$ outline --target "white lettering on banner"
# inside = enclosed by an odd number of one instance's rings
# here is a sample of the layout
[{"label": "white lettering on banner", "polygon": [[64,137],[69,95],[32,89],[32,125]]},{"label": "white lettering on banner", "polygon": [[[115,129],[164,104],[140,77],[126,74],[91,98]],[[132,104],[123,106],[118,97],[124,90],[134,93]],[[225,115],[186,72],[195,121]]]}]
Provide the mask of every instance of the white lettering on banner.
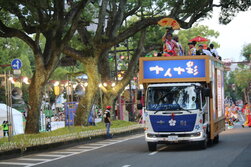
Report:
[{"label": "white lettering on banner", "polygon": [[173,70],[178,72],[178,75],[181,75],[183,71],[184,73],[185,71],[185,69],[180,67],[176,67],[178,68],[173,68],[175,69]]},{"label": "white lettering on banner", "polygon": [[194,75],[197,75],[199,73],[198,70],[198,66],[195,66],[194,69]]},{"label": "white lettering on banner", "polygon": [[164,76],[167,76],[172,77],[171,71],[171,67],[170,69],[169,67]]},{"label": "white lettering on banner", "polygon": [[[178,75],[182,75],[182,73],[185,73],[190,74],[195,76],[199,74],[198,66],[193,63],[195,62],[191,61],[188,61],[186,64],[186,68],[179,67],[169,68],[167,70],[164,75],[166,78],[167,76],[170,77],[174,76],[172,74],[172,70],[176,72],[177,72]],[[155,71],[156,75],[159,75],[161,71],[164,71],[165,69],[166,68],[157,65],[156,66],[150,67],[149,68],[150,71]]]},{"label": "white lettering on banner", "polygon": [[153,67],[150,67],[150,71],[156,71],[156,74],[159,74],[161,72],[159,71],[164,71],[164,68],[157,66]]},{"label": "white lettering on banner", "polygon": [[187,64],[187,68],[186,69],[188,74],[198,75],[196,74],[200,73],[198,71],[198,66],[194,66],[194,62],[192,61],[188,61],[190,62],[187,62],[186,66]]}]

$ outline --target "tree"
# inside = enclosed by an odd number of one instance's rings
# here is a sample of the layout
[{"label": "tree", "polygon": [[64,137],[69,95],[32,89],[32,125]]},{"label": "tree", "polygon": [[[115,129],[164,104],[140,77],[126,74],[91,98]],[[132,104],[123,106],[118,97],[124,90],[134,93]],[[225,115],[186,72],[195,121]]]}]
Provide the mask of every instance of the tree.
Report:
[{"label": "tree", "polygon": [[[107,53],[112,47],[116,46],[120,43],[125,41],[142,31],[144,31],[147,27],[156,25],[159,20],[165,17],[171,17],[178,21],[182,28],[189,28],[199,19],[210,17],[210,12],[212,12],[214,6],[226,9],[233,8],[232,1],[228,1],[228,3],[221,1],[220,4],[215,5],[212,0],[207,0],[203,1],[197,0],[190,0],[166,1],[160,0],[150,1],[122,0],[118,1],[108,0],[104,0],[99,3],[95,3],[91,6],[89,6],[90,12],[89,16],[94,16],[94,18],[88,16],[88,19],[82,18],[81,23],[78,28],[78,33],[82,46],[77,48],[72,45],[64,49],[64,53],[73,57],[83,63],[88,77],[88,83],[87,94],[81,100],[76,114],[75,125],[82,125],[86,119],[87,114],[90,110],[98,91],[98,84],[104,82],[109,83],[115,80],[111,76]],[[120,91],[121,92],[128,83],[136,70],[138,57],[144,53],[144,33],[142,33],[140,40],[138,40],[136,51],[131,58],[126,73],[122,80],[118,81],[115,87],[109,85],[106,87],[101,87],[104,94],[103,101],[103,105],[110,105]],[[91,24],[94,28],[90,31],[87,26]],[[134,21],[130,22],[127,20],[134,17]],[[231,13],[233,11],[224,11],[227,13]],[[235,4],[242,8],[243,3],[241,5]],[[95,27],[92,23],[93,23],[97,26]]]},{"label": "tree", "polygon": [[250,61],[251,59],[251,43],[244,45],[242,51],[241,50],[241,55],[248,61]]},{"label": "tree", "polygon": [[[30,59],[32,55],[31,51],[27,45],[19,39],[6,39],[0,38],[0,44],[2,47],[0,51],[0,55],[2,55],[0,59],[0,65],[10,65],[12,60],[16,58],[18,58],[22,60],[24,66],[22,66],[26,69],[22,70],[22,75],[31,77],[31,72],[32,74],[30,63],[31,60],[32,62],[32,59]],[[2,74],[4,71],[6,72],[11,70],[11,67],[6,67],[8,68],[1,68],[0,71]]]},{"label": "tree", "polygon": [[244,96],[244,101],[249,103],[250,101],[250,88],[249,86],[251,82],[251,70],[248,68],[244,68],[242,69],[241,69],[234,71],[234,76],[236,85],[240,88]]},{"label": "tree", "polygon": [[[0,3],[1,8],[0,11],[1,15],[0,20],[0,37],[7,38],[15,37],[20,39],[30,47],[33,53],[35,63],[35,67],[29,88],[29,106],[27,122],[25,132],[28,133],[39,133],[40,105],[41,107],[42,94],[44,87],[58,63],[60,59],[61,52],[73,35],[77,27],[78,21],[82,11],[89,2],[85,0],[77,1],[70,1],[67,6],[66,1],[58,0],[42,0],[38,1],[16,0],[5,1],[1,0]],[[40,42],[42,35],[45,39],[44,47]]]}]

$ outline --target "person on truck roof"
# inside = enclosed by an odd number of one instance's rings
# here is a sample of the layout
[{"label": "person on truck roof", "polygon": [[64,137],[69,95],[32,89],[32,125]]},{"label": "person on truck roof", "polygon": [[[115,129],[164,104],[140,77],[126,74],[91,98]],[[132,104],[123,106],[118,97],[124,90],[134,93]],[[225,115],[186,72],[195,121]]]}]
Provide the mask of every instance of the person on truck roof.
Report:
[{"label": "person on truck roof", "polygon": [[173,40],[176,41],[177,47],[177,51],[176,51],[178,56],[184,56],[184,51],[182,46],[179,42],[179,38],[177,35],[173,37]]},{"label": "person on truck roof", "polygon": [[201,43],[200,45],[199,43],[198,50],[196,50],[196,55],[206,55],[213,56],[209,50],[204,49],[204,47]]},{"label": "person on truck roof", "polygon": [[188,44],[189,48],[188,52],[188,56],[192,56],[196,55],[196,51],[195,44],[196,46],[196,41],[192,41],[194,42],[189,42]]},{"label": "person on truck roof", "polygon": [[167,33],[166,36],[166,38],[164,42],[163,49],[163,56],[167,57],[168,56],[177,56],[176,50],[177,46],[177,43],[173,40],[173,36],[172,33]]}]

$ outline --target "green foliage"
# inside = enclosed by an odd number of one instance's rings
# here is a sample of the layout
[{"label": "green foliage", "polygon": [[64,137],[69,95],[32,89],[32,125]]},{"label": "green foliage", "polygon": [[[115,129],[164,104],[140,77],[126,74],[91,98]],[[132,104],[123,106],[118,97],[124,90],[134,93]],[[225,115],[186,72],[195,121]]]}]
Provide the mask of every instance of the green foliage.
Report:
[{"label": "green foliage", "polygon": [[239,99],[242,99],[243,98],[243,94],[241,90],[237,85],[235,90],[233,90],[233,86],[234,84],[236,85],[235,81],[236,79],[234,73],[235,72],[230,72],[228,76],[225,75],[224,79],[225,77],[224,89],[225,97],[232,97],[230,98],[234,100],[232,101],[235,101]]},{"label": "green foliage", "polygon": [[22,73],[22,76],[27,76],[25,77],[31,78],[33,74],[33,73],[30,60],[29,61],[29,56],[25,55],[26,54],[21,54],[20,58],[22,62],[23,65],[21,69]]},{"label": "green foliage", "polygon": [[51,77],[52,80],[66,80],[66,77],[68,73],[69,75],[69,71],[65,68],[61,67],[60,67],[56,68],[56,69],[53,73]]},{"label": "green foliage", "polygon": [[247,11],[249,8],[250,10],[251,2],[250,0],[243,1],[245,0],[220,0],[221,9],[220,18],[219,16],[219,21],[224,24],[227,24],[232,21],[232,20],[236,15],[238,13],[241,11]]},{"label": "green foliage", "polygon": [[251,43],[244,45],[242,50],[241,53],[242,56],[245,57],[246,60],[250,61],[251,59]]},{"label": "green foliage", "polygon": [[[31,62],[33,60],[32,55],[32,53],[29,47],[23,42],[19,39],[15,38],[9,38],[3,39],[5,38],[0,38],[0,46],[2,46],[2,48],[0,50],[0,65],[9,64],[11,64],[11,61],[16,58],[18,58],[22,60],[23,66],[21,70],[22,70],[22,75],[30,77],[32,75]],[[12,71],[11,67],[6,67],[8,68],[1,68],[0,71],[2,73],[5,71]]]},{"label": "green foliage", "polygon": [[188,49],[188,45],[186,44],[190,41],[189,40],[197,36],[201,36],[208,39],[210,41],[203,42],[199,42],[199,44],[207,44],[209,46],[210,43],[213,43],[216,49],[217,48],[221,46],[216,42],[209,39],[211,38],[217,38],[219,36],[219,32],[215,31],[216,30],[209,29],[209,27],[205,25],[195,25],[195,26],[187,30],[180,30],[177,35],[178,35],[180,44],[181,44],[186,52]]},{"label": "green foliage", "polygon": [[234,73],[235,82],[238,87],[242,90],[243,90],[249,87],[249,83],[251,83],[251,70],[249,69],[245,69],[245,68],[243,69],[235,70]]}]

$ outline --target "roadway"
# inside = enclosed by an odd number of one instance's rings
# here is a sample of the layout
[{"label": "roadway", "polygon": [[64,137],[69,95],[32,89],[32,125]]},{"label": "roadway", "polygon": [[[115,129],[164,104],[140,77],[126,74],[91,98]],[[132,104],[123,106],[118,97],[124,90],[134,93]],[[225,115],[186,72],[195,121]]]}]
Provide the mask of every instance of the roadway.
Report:
[{"label": "roadway", "polygon": [[242,128],[239,124],[233,129],[227,130],[220,135],[220,142],[216,145],[210,146],[205,150],[201,150],[193,145],[158,145],[158,151],[154,152],[148,152],[147,145],[144,140],[143,134],[110,139],[96,142],[97,143],[89,143],[68,148],[44,152],[28,155],[22,157],[5,160],[0,161],[0,167],[19,166],[24,166],[29,167],[33,166],[42,167],[106,167],[154,167],[158,166],[173,167],[193,166],[194,167],[251,167],[251,128]]}]

